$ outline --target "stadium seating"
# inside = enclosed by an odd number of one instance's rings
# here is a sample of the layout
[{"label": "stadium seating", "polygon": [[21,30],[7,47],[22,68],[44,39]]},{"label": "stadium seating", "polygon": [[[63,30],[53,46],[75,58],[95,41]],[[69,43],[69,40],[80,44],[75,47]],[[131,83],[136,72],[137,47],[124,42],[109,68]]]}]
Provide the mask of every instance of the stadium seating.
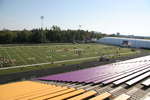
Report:
[{"label": "stadium seating", "polygon": [[[110,64],[105,65],[96,67],[94,68],[85,69],[77,71],[70,72],[61,74],[59,74],[48,76],[37,78],[40,80],[54,80],[67,82],[88,83],[95,83],[93,84],[101,83],[105,85],[112,83],[115,85],[118,85],[126,82],[127,81],[132,79],[140,75],[141,75],[150,70],[150,61],[145,62],[145,60],[137,58],[137,62],[136,59],[129,61],[131,60],[125,61],[127,62],[123,61],[121,64],[121,61],[118,65],[118,63]],[[146,77],[142,77],[143,79]],[[149,76],[148,74],[147,77]],[[81,77],[78,77],[79,76]]]},{"label": "stadium seating", "polygon": [[125,94],[123,94],[119,96],[114,99],[115,100],[129,100],[130,96]]},{"label": "stadium seating", "polygon": [[110,93],[106,92],[104,93],[103,93],[89,100],[103,100],[111,97],[112,95]]},{"label": "stadium seating", "polygon": [[[131,96],[135,94],[142,93],[138,95],[143,95],[145,92],[145,94],[150,90],[146,90],[150,85],[150,78],[149,80],[150,72],[150,60],[144,60],[148,58],[146,57],[140,57],[142,58],[137,58],[125,61],[117,62],[118,63],[109,64],[92,68],[85,69],[76,71],[53,75],[36,78],[31,81],[23,81],[11,83],[0,85],[0,100],[65,100],[85,100],[83,99],[90,100],[102,100],[106,99],[115,100],[138,100],[140,99],[135,96]],[[142,87],[144,87],[141,93],[137,91],[143,88]],[[137,84],[137,86],[133,88],[129,88],[131,87],[135,85]],[[141,87],[138,88],[139,84]],[[142,80],[146,80],[142,82],[141,83]]]},{"label": "stadium seating", "polygon": [[69,100],[82,100],[94,95],[98,94],[97,93],[96,91],[88,91],[78,96],[68,99]]},{"label": "stadium seating", "polygon": [[150,78],[148,79],[141,83],[143,84],[141,85],[148,86],[146,87],[150,86]]},{"label": "stadium seating", "polygon": [[126,83],[126,84],[131,86],[132,85],[147,77],[150,76],[150,71],[148,72],[147,72],[143,74],[142,75],[135,78],[127,82]]},{"label": "stadium seating", "polygon": [[63,91],[61,91],[54,93],[41,96],[40,97],[32,98],[32,100],[40,100],[47,99],[61,95],[74,91],[75,91],[75,88],[71,88]]},{"label": "stadium seating", "polygon": [[[83,89],[79,89],[71,88],[64,86],[58,86],[49,84],[39,83],[41,82],[29,81],[21,81],[23,82],[18,82],[6,84],[0,86],[0,100],[65,100],[63,99],[72,100],[81,100],[90,98],[88,99],[93,100],[102,100],[107,98],[111,99],[112,94],[108,93],[109,92],[102,93],[98,95],[97,96],[97,92],[92,90],[88,91],[87,91]],[[118,100],[122,100],[120,99],[115,99]],[[123,100],[128,100],[126,99],[122,99]],[[123,98],[123,96],[119,97],[122,98],[121,97]],[[125,95],[124,98],[126,98]]]},{"label": "stadium seating", "polygon": [[144,69],[131,75],[116,81],[113,83],[116,85],[120,84],[129,80],[142,74],[150,70],[150,67],[146,69]]}]

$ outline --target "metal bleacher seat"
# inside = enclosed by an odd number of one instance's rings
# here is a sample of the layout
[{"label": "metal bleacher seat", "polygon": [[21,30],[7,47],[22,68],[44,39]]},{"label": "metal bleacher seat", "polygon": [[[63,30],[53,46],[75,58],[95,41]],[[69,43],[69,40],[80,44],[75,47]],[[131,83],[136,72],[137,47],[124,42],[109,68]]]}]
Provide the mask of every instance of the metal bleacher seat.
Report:
[{"label": "metal bleacher seat", "polygon": [[6,84],[0,86],[0,100],[11,100],[17,98],[19,98],[26,95],[30,94],[30,93],[44,89],[47,89],[55,87],[52,85],[40,84],[42,83],[27,81],[21,81],[23,82],[18,82]]},{"label": "metal bleacher seat", "polygon": [[150,70],[150,67],[148,68],[138,72],[126,77],[121,79],[114,82],[113,83],[114,85],[118,85],[129,80],[134,78]]},{"label": "metal bleacher seat", "polygon": [[61,100],[69,98],[83,93],[86,91],[84,89],[81,89],[68,93],[61,95],[47,100]]},{"label": "metal bleacher seat", "polygon": [[58,87],[51,89],[47,89],[47,91],[41,91],[41,93],[37,93],[33,95],[29,95],[25,97],[21,98],[21,100],[26,100],[35,98],[43,96],[54,93],[60,91],[66,90],[68,88],[66,87]]},{"label": "metal bleacher seat", "polygon": [[18,82],[6,84],[0,86],[0,100],[11,100],[18,99],[25,100],[33,98],[38,97],[49,94],[54,93],[60,91],[69,89],[69,88],[65,86],[66,87],[57,86],[48,84],[38,83],[40,82],[26,81],[21,81],[23,82]]},{"label": "metal bleacher seat", "polygon": [[[40,94],[41,96],[43,92],[44,93],[45,93],[49,90],[50,91],[54,89],[57,89],[55,88],[57,87],[52,87],[50,88],[51,87],[47,88],[43,90],[44,89],[40,90],[42,89],[38,90],[32,91],[28,93],[25,93],[21,95],[14,97],[18,99],[19,99],[32,97],[32,96]],[[59,91],[60,89],[57,88]]]},{"label": "metal bleacher seat", "polygon": [[141,80],[142,80],[147,77],[150,76],[150,71],[148,72],[147,72],[131,80],[125,83],[128,85],[129,85],[129,86],[134,84],[140,81]]},{"label": "metal bleacher seat", "polygon": [[68,99],[69,100],[82,100],[95,95],[98,93],[95,91],[91,91],[93,90],[89,91],[88,91],[78,96],[76,96],[72,98]]},{"label": "metal bleacher seat", "polygon": [[103,93],[95,97],[90,99],[91,100],[103,100],[109,98],[111,98],[112,95],[110,93],[106,92],[104,93]]},{"label": "metal bleacher seat", "polygon": [[58,96],[68,93],[72,92],[76,90],[75,88],[69,88],[69,89],[57,92],[45,95],[44,95],[40,97],[33,98],[32,100],[41,100],[48,99]]},{"label": "metal bleacher seat", "polygon": [[113,100],[129,100],[130,96],[125,94],[122,94],[120,95]]},{"label": "metal bleacher seat", "polygon": [[73,100],[80,100],[85,99],[92,96],[96,95],[98,93],[95,91],[87,91],[83,89],[79,89],[71,88],[64,86],[57,86],[49,84],[44,84],[39,82],[29,81],[21,81],[23,82],[18,82],[2,85],[0,87],[0,100],[31,100],[42,100],[46,99],[51,100],[60,100],[64,99]]},{"label": "metal bleacher seat", "polygon": [[150,86],[150,78],[148,79],[141,83],[143,84],[141,85],[148,86],[146,87]]}]

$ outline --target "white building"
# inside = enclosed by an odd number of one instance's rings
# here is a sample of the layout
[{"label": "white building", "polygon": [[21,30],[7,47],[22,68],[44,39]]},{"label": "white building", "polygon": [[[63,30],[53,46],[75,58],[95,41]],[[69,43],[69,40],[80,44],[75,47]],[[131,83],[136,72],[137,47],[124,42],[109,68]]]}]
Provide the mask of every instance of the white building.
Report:
[{"label": "white building", "polygon": [[96,41],[98,43],[108,44],[112,45],[125,46],[136,48],[149,48],[150,50],[150,40],[142,39],[127,38],[115,37],[106,37],[102,38]]}]

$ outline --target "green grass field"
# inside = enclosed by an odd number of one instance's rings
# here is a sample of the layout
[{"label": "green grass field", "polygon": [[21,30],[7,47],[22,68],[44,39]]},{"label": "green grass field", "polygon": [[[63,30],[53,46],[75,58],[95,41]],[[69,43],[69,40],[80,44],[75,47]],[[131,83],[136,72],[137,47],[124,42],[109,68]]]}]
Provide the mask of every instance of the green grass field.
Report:
[{"label": "green grass field", "polygon": [[128,48],[122,48],[114,46],[110,46],[99,44],[93,44],[95,43],[91,44],[53,44],[29,45],[10,45],[4,45],[6,46],[1,45],[0,48],[0,57],[2,58],[9,59],[11,62],[12,63],[6,66],[2,66],[5,67],[11,66],[26,65],[33,64],[50,62],[66,60],[82,58],[92,57],[106,55],[115,55],[119,54],[122,56],[130,54],[134,54],[140,51],[136,50],[135,52]]}]

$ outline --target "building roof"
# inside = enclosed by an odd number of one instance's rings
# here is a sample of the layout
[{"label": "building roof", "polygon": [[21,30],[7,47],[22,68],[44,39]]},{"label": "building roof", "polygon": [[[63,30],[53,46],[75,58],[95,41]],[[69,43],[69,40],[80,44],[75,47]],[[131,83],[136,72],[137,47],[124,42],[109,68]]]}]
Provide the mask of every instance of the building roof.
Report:
[{"label": "building roof", "polygon": [[131,40],[143,41],[150,42],[150,40],[146,39],[141,39],[133,38],[129,38],[117,37],[103,37],[105,38],[109,38],[118,39]]}]

